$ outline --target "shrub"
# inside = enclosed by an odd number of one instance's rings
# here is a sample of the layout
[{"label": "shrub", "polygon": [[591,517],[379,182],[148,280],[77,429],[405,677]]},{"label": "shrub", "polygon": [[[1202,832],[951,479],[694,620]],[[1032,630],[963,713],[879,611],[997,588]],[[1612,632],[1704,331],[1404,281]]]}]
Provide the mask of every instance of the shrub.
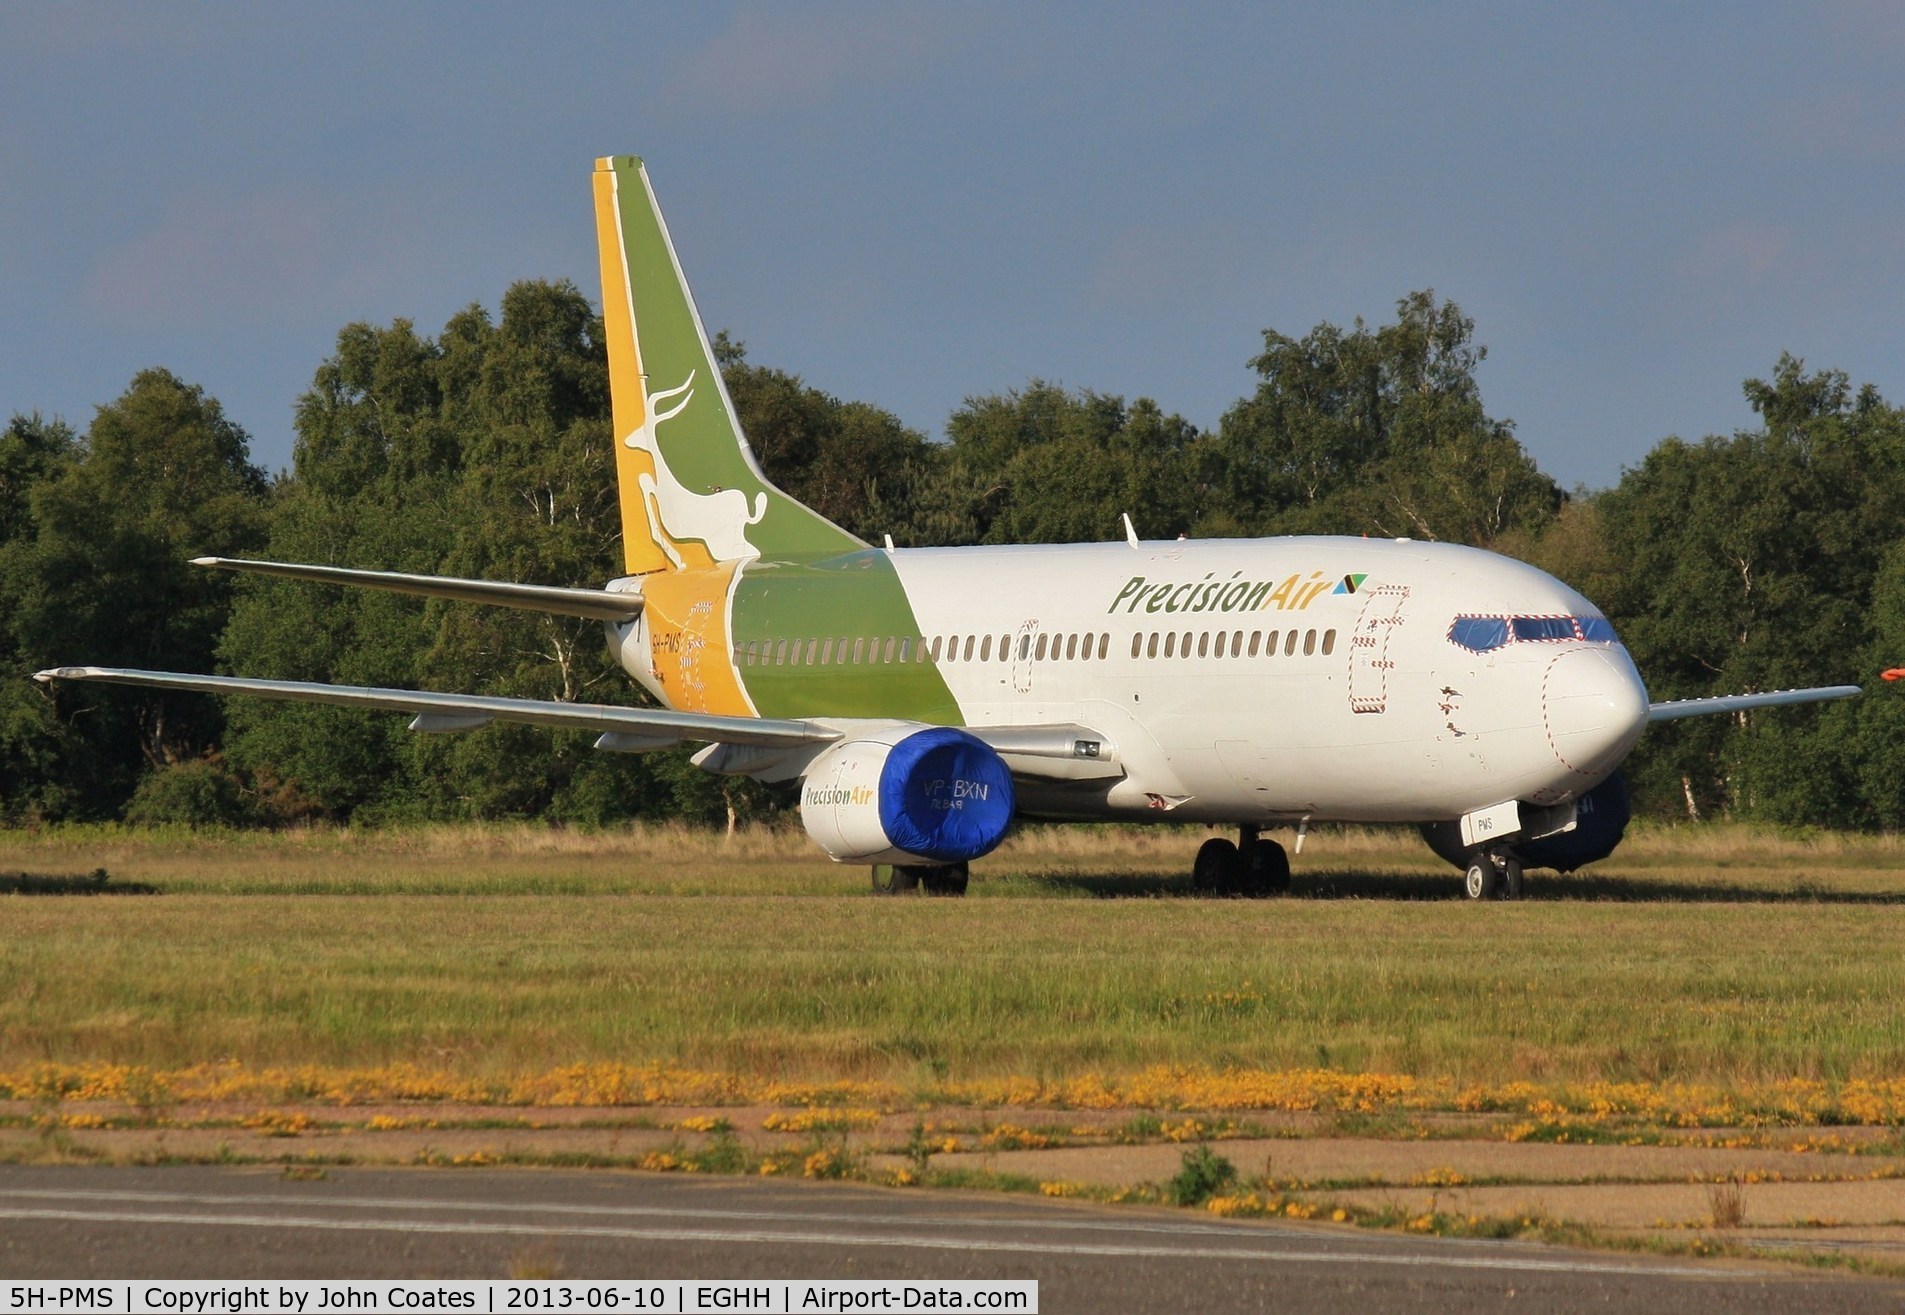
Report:
[{"label": "shrub", "polygon": [[1179,1206],[1200,1206],[1223,1188],[1236,1180],[1237,1172],[1233,1164],[1210,1150],[1207,1146],[1200,1145],[1184,1153],[1180,1170],[1166,1185],[1166,1194],[1172,1203]]},{"label": "shrub", "polygon": [[220,764],[206,758],[170,764],[141,780],[126,810],[126,822],[138,826],[184,825],[189,827],[238,826],[250,820],[250,811],[240,791],[238,780]]}]

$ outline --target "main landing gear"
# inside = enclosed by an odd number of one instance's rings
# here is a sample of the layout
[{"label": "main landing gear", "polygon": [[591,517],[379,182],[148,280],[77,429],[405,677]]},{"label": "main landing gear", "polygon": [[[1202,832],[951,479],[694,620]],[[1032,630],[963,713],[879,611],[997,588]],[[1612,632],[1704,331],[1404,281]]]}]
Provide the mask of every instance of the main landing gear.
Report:
[{"label": "main landing gear", "polygon": [[875,865],[872,870],[873,889],[880,894],[909,894],[922,889],[929,896],[963,897],[967,892],[969,877],[968,865],[964,863],[936,865]]},{"label": "main landing gear", "polygon": [[1515,900],[1522,898],[1524,883],[1523,865],[1513,854],[1505,851],[1478,851],[1471,855],[1464,877],[1463,892],[1467,899],[1477,901],[1494,899]]},{"label": "main landing gear", "polygon": [[1200,848],[1193,864],[1192,883],[1195,889],[1220,895],[1259,898],[1285,892],[1290,888],[1291,875],[1288,857],[1282,846],[1274,841],[1261,839],[1256,826],[1242,826],[1238,843],[1218,837],[1207,840]]}]

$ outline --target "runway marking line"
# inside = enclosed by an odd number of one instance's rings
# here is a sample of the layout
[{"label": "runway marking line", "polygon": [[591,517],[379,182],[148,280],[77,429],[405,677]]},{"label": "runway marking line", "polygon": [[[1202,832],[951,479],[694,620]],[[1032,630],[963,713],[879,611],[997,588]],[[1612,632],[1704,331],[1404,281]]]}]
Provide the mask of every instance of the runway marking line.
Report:
[{"label": "runway marking line", "polygon": [[983,1251],[1025,1254],[1143,1258],[1182,1258],[1318,1264],[1365,1264],[1533,1272],[1764,1281],[1772,1276],[1758,1271],[1673,1265],[1643,1265],[1519,1257],[1438,1256],[1293,1249],[1061,1243],[877,1234],[855,1234],[793,1231],[642,1228],[509,1223],[321,1218],[316,1216],[0,1208],[0,1219],[222,1227],[305,1229],[328,1231],[521,1236],[569,1236],[641,1241],[782,1244]]}]

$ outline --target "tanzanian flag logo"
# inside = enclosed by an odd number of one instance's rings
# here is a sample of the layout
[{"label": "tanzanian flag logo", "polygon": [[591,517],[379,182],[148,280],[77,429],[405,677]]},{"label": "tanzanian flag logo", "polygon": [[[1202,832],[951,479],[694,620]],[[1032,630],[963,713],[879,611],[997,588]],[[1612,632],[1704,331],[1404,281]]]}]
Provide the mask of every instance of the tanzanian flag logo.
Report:
[{"label": "tanzanian flag logo", "polygon": [[1333,595],[1348,595],[1356,593],[1367,578],[1367,574],[1349,574],[1344,576],[1332,591]]}]

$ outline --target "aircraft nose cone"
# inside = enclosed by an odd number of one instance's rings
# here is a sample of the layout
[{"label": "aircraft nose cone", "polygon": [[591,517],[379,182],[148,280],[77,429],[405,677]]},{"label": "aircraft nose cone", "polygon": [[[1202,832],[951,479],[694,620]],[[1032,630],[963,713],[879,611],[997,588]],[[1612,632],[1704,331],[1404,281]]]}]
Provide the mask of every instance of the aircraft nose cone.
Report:
[{"label": "aircraft nose cone", "polygon": [[1566,768],[1590,776],[1601,776],[1612,770],[1635,745],[1647,723],[1648,701],[1644,685],[1624,650],[1613,648],[1576,649],[1556,656],[1544,676],[1542,702],[1545,728],[1554,754]]}]

